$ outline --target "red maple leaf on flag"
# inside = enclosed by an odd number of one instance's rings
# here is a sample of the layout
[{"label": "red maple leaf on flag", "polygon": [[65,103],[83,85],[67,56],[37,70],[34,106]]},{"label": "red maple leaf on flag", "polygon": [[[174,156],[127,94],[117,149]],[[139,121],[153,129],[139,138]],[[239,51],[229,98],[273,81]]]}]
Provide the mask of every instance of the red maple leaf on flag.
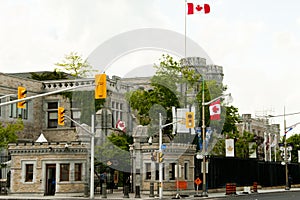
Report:
[{"label": "red maple leaf on flag", "polygon": [[194,5],[194,3],[187,3],[187,13],[188,15],[201,12],[203,10],[204,10],[204,14],[206,14],[210,13],[210,5],[208,4],[204,4],[202,7],[200,4]]},{"label": "red maple leaf on flag", "polygon": [[213,106],[212,110],[214,113],[218,113],[219,109],[220,110],[217,106]]}]

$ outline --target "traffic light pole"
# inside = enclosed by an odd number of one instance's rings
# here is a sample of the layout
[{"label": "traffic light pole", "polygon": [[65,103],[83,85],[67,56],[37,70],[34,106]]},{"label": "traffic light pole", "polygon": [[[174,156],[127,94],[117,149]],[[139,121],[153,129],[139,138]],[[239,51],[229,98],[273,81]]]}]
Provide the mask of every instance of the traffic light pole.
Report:
[{"label": "traffic light pole", "polygon": [[[78,85],[80,86],[75,86],[71,88],[66,88],[45,93],[32,96],[20,99],[18,99],[6,102],[0,104],[0,107],[7,105],[8,105],[24,101],[30,100],[36,98],[50,95],[55,94],[66,91],[68,91],[76,89],[86,87],[90,87],[94,85]],[[14,95],[9,95],[12,96]]]},{"label": "traffic light pole", "polygon": [[90,184],[90,199],[94,199],[94,147],[95,129],[94,120],[94,116],[92,113],[91,118],[91,131],[90,131],[81,125],[81,124],[74,120],[70,117],[66,115],[64,116],[80,127],[85,131],[91,136],[91,167]]},{"label": "traffic light pole", "polygon": [[[162,124],[162,117],[160,112],[159,115],[159,154],[163,153],[162,152],[162,130],[163,128],[177,123],[182,121],[184,120],[178,120],[174,122],[163,125]],[[160,162],[159,160],[159,199],[162,199],[163,197],[163,162]]]}]

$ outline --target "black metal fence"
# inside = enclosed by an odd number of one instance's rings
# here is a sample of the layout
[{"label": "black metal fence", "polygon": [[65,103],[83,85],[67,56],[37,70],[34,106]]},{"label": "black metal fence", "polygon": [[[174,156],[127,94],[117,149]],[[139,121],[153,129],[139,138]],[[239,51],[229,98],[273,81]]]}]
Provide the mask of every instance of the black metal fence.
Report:
[{"label": "black metal fence", "polygon": [[[286,177],[285,166],[280,164],[282,162],[266,162],[255,159],[224,158],[218,157],[210,157],[209,160],[207,179],[208,188],[224,188],[226,185],[226,183],[236,183],[237,186],[252,186],[254,182],[258,182],[258,184],[264,187],[285,185],[286,181]],[[289,163],[288,166],[289,175],[293,178],[293,184],[300,184],[300,164],[296,163]],[[201,168],[201,164],[202,160],[195,159],[195,177],[202,177]]]},{"label": "black metal fence", "polygon": [[10,186],[10,163],[11,157],[9,156],[0,156],[0,195],[6,195]]}]

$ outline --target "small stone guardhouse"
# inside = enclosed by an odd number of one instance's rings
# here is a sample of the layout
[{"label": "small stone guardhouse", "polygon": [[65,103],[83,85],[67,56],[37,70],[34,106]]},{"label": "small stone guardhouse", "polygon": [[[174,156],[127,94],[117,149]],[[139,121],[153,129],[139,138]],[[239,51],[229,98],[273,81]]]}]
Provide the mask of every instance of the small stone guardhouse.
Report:
[{"label": "small stone guardhouse", "polygon": [[78,195],[83,196],[85,188],[85,184],[87,181],[86,170],[88,154],[86,146],[80,142],[72,142],[68,143],[64,142],[34,142],[30,143],[9,144],[8,149],[9,153],[11,156],[11,175],[10,195],[38,195],[36,196],[51,195],[76,196]]},{"label": "small stone guardhouse", "polygon": [[[163,141],[164,148],[163,152],[164,156],[163,167],[162,174],[163,172],[163,186],[164,194],[174,195],[178,190],[182,193],[194,190],[194,172],[195,166],[194,159],[196,150],[196,146],[191,144],[179,143],[175,143],[171,142],[166,138],[164,138]],[[139,186],[142,193],[149,193],[150,188],[150,184],[153,183],[156,191],[159,184],[159,163],[153,159],[153,153],[159,149],[158,140],[154,139],[152,143],[149,143],[148,139],[149,139],[147,127],[143,126],[137,126],[134,132],[133,136],[134,142],[131,147],[132,151],[133,171],[133,183],[135,186]]]}]

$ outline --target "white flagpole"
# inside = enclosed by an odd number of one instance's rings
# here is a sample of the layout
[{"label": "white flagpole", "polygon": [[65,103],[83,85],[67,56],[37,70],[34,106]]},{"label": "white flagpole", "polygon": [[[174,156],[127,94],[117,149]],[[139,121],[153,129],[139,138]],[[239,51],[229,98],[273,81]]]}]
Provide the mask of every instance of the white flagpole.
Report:
[{"label": "white flagpole", "polygon": [[277,160],[276,155],[277,151],[276,147],[277,149],[277,136],[275,133],[274,138],[274,153],[275,163]]},{"label": "white flagpole", "polygon": [[271,138],[272,140],[271,135],[271,133],[269,133],[269,161],[272,161],[272,150],[271,152],[272,147],[272,143]]},{"label": "white flagpole", "polygon": [[264,160],[267,161],[267,153],[266,148],[267,138],[267,134],[265,131],[264,136]]}]

